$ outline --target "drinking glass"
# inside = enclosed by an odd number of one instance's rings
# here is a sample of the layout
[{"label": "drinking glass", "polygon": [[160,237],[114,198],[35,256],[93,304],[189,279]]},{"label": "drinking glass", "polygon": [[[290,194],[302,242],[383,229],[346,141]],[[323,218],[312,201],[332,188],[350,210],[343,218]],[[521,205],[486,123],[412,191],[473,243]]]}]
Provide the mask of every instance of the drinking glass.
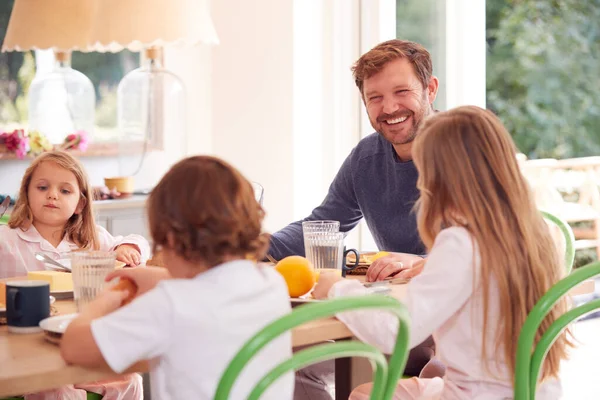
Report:
[{"label": "drinking glass", "polygon": [[338,232],[314,232],[304,234],[305,247],[306,253],[306,258],[312,263],[318,278],[322,272],[334,272],[341,275],[342,269],[344,246],[344,233]]},{"label": "drinking glass", "polygon": [[86,305],[90,302],[103,290],[106,285],[105,278],[109,273],[115,269],[116,256],[116,252],[98,251],[78,251],[70,253],[74,291],[74,298],[78,312],[81,312]]}]

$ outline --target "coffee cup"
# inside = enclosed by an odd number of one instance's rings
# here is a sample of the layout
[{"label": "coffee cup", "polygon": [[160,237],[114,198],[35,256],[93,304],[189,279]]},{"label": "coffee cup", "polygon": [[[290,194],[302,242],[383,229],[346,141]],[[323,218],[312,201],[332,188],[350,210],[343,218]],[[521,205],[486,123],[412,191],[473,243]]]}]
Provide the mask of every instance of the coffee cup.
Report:
[{"label": "coffee cup", "polygon": [[21,281],[10,281],[6,282],[6,314],[8,330],[13,333],[33,333],[40,332],[39,322],[50,316],[50,287],[48,281],[34,280],[23,280]]}]

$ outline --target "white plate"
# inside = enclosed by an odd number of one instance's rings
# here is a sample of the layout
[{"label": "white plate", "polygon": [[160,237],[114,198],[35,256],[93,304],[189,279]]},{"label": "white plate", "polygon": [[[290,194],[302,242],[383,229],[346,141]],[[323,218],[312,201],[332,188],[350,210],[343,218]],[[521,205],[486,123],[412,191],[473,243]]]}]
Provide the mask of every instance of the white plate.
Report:
[{"label": "white plate", "polygon": [[74,314],[70,314],[51,317],[47,318],[43,320],[39,323],[40,328],[44,331],[45,337],[48,341],[58,344],[68,325],[77,315],[75,312]]}]

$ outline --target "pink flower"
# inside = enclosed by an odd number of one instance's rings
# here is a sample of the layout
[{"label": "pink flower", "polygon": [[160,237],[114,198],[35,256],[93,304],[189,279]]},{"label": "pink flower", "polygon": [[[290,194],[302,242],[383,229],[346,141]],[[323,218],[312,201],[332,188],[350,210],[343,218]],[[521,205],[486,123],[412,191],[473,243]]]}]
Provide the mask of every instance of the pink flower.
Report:
[{"label": "pink flower", "polygon": [[79,137],[78,148],[80,151],[86,151],[89,145],[90,141],[90,140],[89,136],[87,132],[83,130],[80,130],[75,133],[80,136]]},{"label": "pink flower", "polygon": [[66,145],[65,149],[74,149],[84,151],[87,149],[90,142],[89,136],[86,131],[80,130],[76,132],[67,136],[64,141],[64,145]]},{"label": "pink flower", "polygon": [[14,151],[19,159],[23,159],[29,151],[29,142],[26,134],[23,129],[16,129],[11,134],[3,133],[1,136],[4,143],[8,151]]}]

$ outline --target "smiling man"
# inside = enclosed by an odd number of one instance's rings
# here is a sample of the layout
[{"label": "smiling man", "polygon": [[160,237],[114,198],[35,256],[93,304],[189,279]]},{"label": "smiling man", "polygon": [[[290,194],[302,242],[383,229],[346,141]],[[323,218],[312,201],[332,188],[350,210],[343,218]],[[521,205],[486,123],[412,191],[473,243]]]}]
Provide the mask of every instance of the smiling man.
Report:
[{"label": "smiling man", "polygon": [[362,139],[346,159],[331,185],[324,201],[304,220],[295,222],[272,235],[269,254],[278,260],[289,255],[304,255],[304,248],[301,222],[305,220],[340,220],[340,231],[349,232],[364,217],[379,249],[394,253],[375,261],[369,270],[367,279],[371,281],[383,279],[411,266],[425,251],[418,235],[413,208],[419,194],[416,186],[418,175],[411,156],[412,143],[416,136],[419,123],[434,111],[432,106],[438,91],[438,79],[432,75],[432,64],[430,55],[426,49],[417,43],[399,40],[389,40],[378,45],[359,58],[352,68],[355,81],[367,110],[370,122],[376,132]]},{"label": "smiling man", "polygon": [[[364,217],[379,249],[388,251],[392,253],[375,261],[368,270],[367,279],[371,281],[384,279],[412,266],[425,252],[417,231],[416,216],[412,209],[419,195],[417,187],[418,174],[411,155],[412,143],[418,133],[419,124],[434,111],[432,106],[438,91],[438,79],[432,75],[432,64],[430,55],[426,49],[417,43],[399,40],[389,40],[378,45],[359,58],[352,68],[355,81],[367,110],[370,122],[376,132],[362,139],[346,159],[331,185],[324,201],[305,219],[291,224],[272,235],[269,254],[278,260],[290,255],[304,255],[302,221],[307,220],[340,220],[340,231],[349,232]],[[331,399],[326,389],[332,382],[333,362],[312,366],[297,373],[295,399]],[[433,343],[430,338],[427,342],[411,351],[405,373],[417,376],[433,354]]]}]

